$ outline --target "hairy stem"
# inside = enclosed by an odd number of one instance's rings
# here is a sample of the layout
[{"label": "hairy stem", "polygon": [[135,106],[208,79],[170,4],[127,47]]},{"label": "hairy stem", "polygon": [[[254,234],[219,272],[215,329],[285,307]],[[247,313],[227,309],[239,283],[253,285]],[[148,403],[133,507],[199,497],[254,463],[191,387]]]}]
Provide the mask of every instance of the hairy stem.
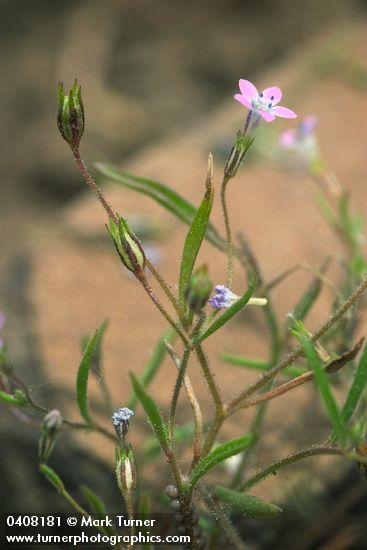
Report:
[{"label": "hairy stem", "polygon": [[173,306],[182,324],[185,325],[185,312],[184,312],[169,286],[162,276],[153,264],[146,258],[145,261],[147,267],[154,277],[165,293],[167,297]]},{"label": "hairy stem", "polygon": [[232,240],[232,235],[230,223],[230,219],[228,209],[226,192],[228,183],[230,178],[224,176],[222,183],[221,190],[221,202],[225,225],[226,237],[227,257],[228,261],[227,274],[227,284],[228,288],[232,288],[233,276],[233,258],[234,254]]},{"label": "hairy stem", "polygon": [[159,301],[153,290],[150,286],[147,280],[143,275],[139,279],[150,298],[164,317],[168,322],[175,330],[186,347],[189,343],[187,337],[183,333],[181,329],[178,324],[174,321]]},{"label": "hairy stem", "polygon": [[168,427],[169,433],[169,437],[172,445],[174,435],[175,420],[176,414],[177,406],[180,390],[185,377],[187,364],[190,356],[191,350],[189,347],[185,351],[182,359],[179,366],[179,370],[175,385],[170,408]]},{"label": "hairy stem", "polygon": [[[276,376],[279,373],[294,362],[299,357],[303,355],[303,348],[297,345],[280,364],[265,372],[256,382],[249,386],[236,397],[229,402],[227,408],[229,413],[238,407],[239,404],[254,393],[260,389]],[[355,305],[367,287],[367,277],[365,277],[348,299],[342,304],[334,314],[330,316],[324,324],[311,336],[310,340],[313,342],[317,342],[330,328],[336,324],[349,308]]]},{"label": "hairy stem", "polygon": [[202,456],[205,456],[210,450],[225,418],[225,412],[223,402],[216,384],[205,354],[201,345],[195,346],[195,351],[202,369],[204,377],[208,385],[215,407],[214,417],[207,432],[202,452]]},{"label": "hairy stem", "polygon": [[[106,429],[101,426],[97,423],[93,422],[89,424],[85,423],[81,423],[73,422],[64,418],[63,419],[63,424],[69,428],[82,430],[89,431],[95,431],[99,433],[115,443],[116,441],[116,437]],[[42,413],[44,415],[50,412],[50,409],[41,406],[34,402],[32,397],[27,386],[16,374],[12,373],[10,378],[19,385],[23,390],[26,396],[29,405],[34,411]]]},{"label": "hairy stem", "polygon": [[215,501],[207,490],[203,483],[197,483],[197,489],[207,508],[210,511],[214,518],[220,525],[227,536],[232,546],[230,546],[239,550],[246,550],[246,547],[242,541],[237,530],[232,524],[230,520],[224,510],[222,506]]},{"label": "hairy stem", "polygon": [[318,455],[343,455],[341,449],[335,447],[321,446],[314,446],[307,449],[301,450],[291,454],[275,462],[269,466],[261,470],[242,484],[237,490],[245,491],[267,477],[271,474],[275,474],[279,469],[285,466],[306,458]]},{"label": "hairy stem", "polygon": [[[202,424],[202,415],[199,403],[194,391],[191,381],[188,375],[184,372],[183,377],[183,382],[193,413],[195,428],[195,436],[193,454],[192,467],[197,463],[200,458],[201,454]],[[165,342],[166,349],[179,371],[179,376],[181,375],[183,360],[180,360],[169,343]],[[175,413],[172,419],[170,413],[169,424],[169,433],[172,440],[174,433]],[[177,378],[174,395],[175,395],[177,385],[182,384]],[[175,410],[177,406],[177,399],[176,401]],[[172,411],[172,402],[171,404],[171,413]]]},{"label": "hairy stem", "polygon": [[100,187],[99,187],[90,173],[85,163],[81,157],[79,149],[73,149],[74,158],[83,176],[85,181],[91,190],[95,195],[102,205],[109,217],[112,218],[115,223],[118,223],[118,218],[112,208],[106,200],[104,196]]}]

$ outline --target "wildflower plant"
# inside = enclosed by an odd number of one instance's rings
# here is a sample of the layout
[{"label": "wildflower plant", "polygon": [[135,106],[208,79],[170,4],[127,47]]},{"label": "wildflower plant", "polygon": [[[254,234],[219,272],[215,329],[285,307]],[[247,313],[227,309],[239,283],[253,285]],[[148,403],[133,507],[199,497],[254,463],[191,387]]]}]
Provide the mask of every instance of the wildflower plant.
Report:
[{"label": "wildflower plant", "polygon": [[[350,212],[347,193],[339,186],[330,186],[330,173],[322,159],[314,132],[317,120],[309,118],[297,128],[288,128],[280,139],[283,146],[297,154],[324,191],[323,207],[329,222],[347,247],[342,285],[327,320],[315,330],[306,326],[306,316],[314,305],[325,280],[329,258],[320,269],[314,269],[313,281],[296,303],[290,316],[283,320],[277,319],[272,302],[272,289],[290,274],[289,269],[272,281],[265,281],[257,259],[246,238],[234,243],[227,199],[229,183],[236,175],[256,137],[256,129],[261,122],[272,123],[278,117],[292,119],[298,117],[291,109],[277,105],[283,96],[279,87],[272,86],[259,93],[252,82],[241,78],[235,99],[248,110],[242,130],[238,132],[223,172],[220,195],[225,225],[225,237],[212,223],[211,216],[214,199],[214,179],[213,158],[209,155],[202,201],[196,206],[162,183],[132,175],[108,164],[97,164],[99,175],[148,196],[189,227],[182,252],[176,293],[146,255],[137,237],[124,218],[108,202],[81,157],[80,145],[85,126],[84,105],[76,80],[68,96],[59,85],[58,128],[69,146],[84,179],[106,212],[106,229],[120,261],[136,278],[154,307],[158,308],[168,325],[144,370],[133,367],[130,377],[132,393],[117,411],[109,410],[113,420],[109,427],[91,413],[87,389],[89,375],[103,376],[99,363],[105,324],[83,343],[83,353],[77,373],[76,398],[82,421],[74,424],[56,410],[49,411],[34,401],[26,385],[16,374],[5,352],[5,343],[1,340],[0,398],[6,405],[23,409],[23,415],[34,413],[39,417],[40,439],[39,450],[40,470],[78,512],[88,516],[106,509],[101,497],[88,489],[82,492],[88,503],[87,510],[70,494],[57,473],[48,464],[61,430],[99,431],[116,449],[115,468],[117,483],[129,515],[168,508],[174,513],[176,531],[190,536],[189,548],[245,548],[231,517],[232,513],[266,519],[283,513],[279,506],[250,494],[254,486],[287,465],[313,456],[336,455],[357,463],[359,471],[364,479],[367,466],[365,409],[366,405],[367,349],[363,339],[356,339],[359,321],[356,309],[367,287],[367,266],[363,253],[360,219]],[[326,441],[301,449],[279,459],[251,476],[248,471],[249,458],[261,438],[268,403],[295,388],[314,381],[331,428]],[[235,388],[231,399],[226,399],[218,385],[206,347],[208,341],[243,309],[252,305],[260,307],[269,328],[270,346],[267,360],[222,353],[221,357],[225,363],[258,370],[259,377],[244,388]],[[149,387],[166,355],[170,358],[176,377],[168,413],[162,413]],[[160,458],[157,447],[165,454],[167,473],[166,502],[157,494],[145,494],[143,465],[147,455],[152,460]],[[223,253],[227,267],[227,281],[213,287],[210,265],[199,265],[198,258],[204,239]],[[240,438],[223,441],[219,431],[227,420],[243,409],[254,409],[254,417]],[[188,364],[195,359],[198,363],[213,405],[212,416],[204,418],[199,397],[189,375]],[[151,426],[153,439],[144,445],[132,447],[128,440],[135,421],[142,416],[139,402]],[[216,466],[234,457],[226,484],[217,485],[205,476]],[[179,398],[184,391],[191,410],[192,423],[183,426],[176,423]],[[334,374],[352,363],[344,380],[342,405],[336,402],[333,387]],[[232,292],[234,267],[247,275],[248,287]],[[191,447],[191,460],[187,463],[180,459],[182,444]],[[163,291],[164,302],[157,297],[156,285]],[[107,404],[110,392],[103,386]],[[296,343],[292,348],[288,342],[293,336]],[[0,331],[5,320],[0,314]]]}]

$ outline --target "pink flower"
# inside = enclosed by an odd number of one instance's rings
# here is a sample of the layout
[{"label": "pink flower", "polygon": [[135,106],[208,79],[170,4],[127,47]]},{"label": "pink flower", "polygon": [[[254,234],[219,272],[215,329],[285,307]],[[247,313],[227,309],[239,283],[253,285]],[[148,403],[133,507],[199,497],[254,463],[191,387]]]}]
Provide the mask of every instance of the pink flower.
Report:
[{"label": "pink flower", "polygon": [[289,118],[296,118],[297,116],[293,111],[285,107],[279,106],[277,105],[282,97],[282,92],[279,87],[273,86],[266,89],[259,93],[254,84],[247,80],[241,79],[239,81],[240,94],[235,94],[234,98],[251,111],[256,113],[262,117],[265,121],[270,122],[274,121],[276,117]]},{"label": "pink flower", "polygon": [[279,137],[279,143],[282,149],[284,149],[294,154],[299,157],[308,164],[320,160],[320,152],[317,137],[314,131],[317,124],[317,117],[311,113],[303,119],[296,128],[289,129],[281,133]]},{"label": "pink flower", "polygon": [[297,128],[289,129],[281,133],[280,138],[280,143],[284,148],[295,149],[300,145],[305,143],[310,137],[314,137],[314,130],[317,124],[317,118],[314,114],[310,114],[303,119],[299,124]]}]

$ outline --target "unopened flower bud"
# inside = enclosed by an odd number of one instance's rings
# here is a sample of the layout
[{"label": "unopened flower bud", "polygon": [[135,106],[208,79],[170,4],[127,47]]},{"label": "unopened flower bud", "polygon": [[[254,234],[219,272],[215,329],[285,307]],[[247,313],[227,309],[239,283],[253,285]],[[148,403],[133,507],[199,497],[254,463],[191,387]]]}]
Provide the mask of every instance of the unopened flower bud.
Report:
[{"label": "unopened flower bud", "polygon": [[81,96],[81,88],[77,84],[76,78],[68,96],[64,94],[63,84],[59,82],[58,91],[58,105],[57,122],[59,130],[62,136],[67,142],[73,150],[77,150],[84,131],[85,123],[84,107]]},{"label": "unopened flower bud", "polygon": [[122,262],[126,268],[138,276],[144,271],[145,265],[145,254],[139,241],[130,228],[127,223],[122,217],[118,216],[118,224],[111,217],[109,220],[109,224],[107,228]]},{"label": "unopened flower bud", "polygon": [[61,414],[59,410],[53,409],[46,414],[43,420],[43,428],[49,435],[54,437],[59,431],[63,423],[63,419]]},{"label": "unopened flower bud", "polygon": [[118,438],[122,441],[124,440],[129,428],[129,422],[130,418],[135,414],[130,408],[124,407],[118,409],[112,416],[112,423],[115,429]]},{"label": "unopened flower bud", "polygon": [[121,492],[124,497],[131,497],[134,493],[136,488],[137,482],[137,476],[134,456],[131,445],[130,445],[124,449],[116,449],[116,473],[117,481],[119,488]]},{"label": "unopened flower bud", "polygon": [[227,179],[231,179],[235,176],[243,161],[248,151],[253,144],[254,138],[246,136],[245,132],[238,131],[236,141],[231,151],[224,170],[224,174]]},{"label": "unopened flower bud", "polygon": [[53,449],[55,442],[57,436],[61,428],[63,423],[63,419],[59,410],[53,409],[46,414],[43,420],[41,427],[41,433],[39,441],[39,459],[41,463],[46,463]]},{"label": "unopened flower bud", "polygon": [[200,312],[207,303],[212,291],[213,287],[212,282],[208,276],[207,266],[203,265],[197,269],[191,278],[187,289],[185,293],[186,302],[191,310],[196,313],[200,313]]}]

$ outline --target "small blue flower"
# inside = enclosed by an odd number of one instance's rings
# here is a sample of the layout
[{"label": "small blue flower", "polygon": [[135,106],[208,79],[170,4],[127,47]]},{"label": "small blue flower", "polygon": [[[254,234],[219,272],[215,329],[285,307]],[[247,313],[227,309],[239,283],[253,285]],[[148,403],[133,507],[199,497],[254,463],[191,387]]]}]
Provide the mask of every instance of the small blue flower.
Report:
[{"label": "small blue flower", "polygon": [[[214,289],[216,293],[208,302],[214,309],[228,308],[241,297],[234,293],[228,288],[223,285],[217,285]],[[267,298],[250,298],[247,305],[253,305],[264,306],[267,302]]]},{"label": "small blue flower", "polygon": [[227,308],[235,301],[240,297],[231,292],[229,288],[228,288],[223,285],[217,285],[214,290],[215,290],[216,294],[209,300],[209,304],[215,309],[219,309],[224,307]]},{"label": "small blue flower", "polygon": [[125,438],[129,428],[129,422],[130,418],[134,415],[133,411],[126,407],[119,408],[114,414],[113,412],[112,419],[112,423],[116,431],[117,435],[121,440]]}]

